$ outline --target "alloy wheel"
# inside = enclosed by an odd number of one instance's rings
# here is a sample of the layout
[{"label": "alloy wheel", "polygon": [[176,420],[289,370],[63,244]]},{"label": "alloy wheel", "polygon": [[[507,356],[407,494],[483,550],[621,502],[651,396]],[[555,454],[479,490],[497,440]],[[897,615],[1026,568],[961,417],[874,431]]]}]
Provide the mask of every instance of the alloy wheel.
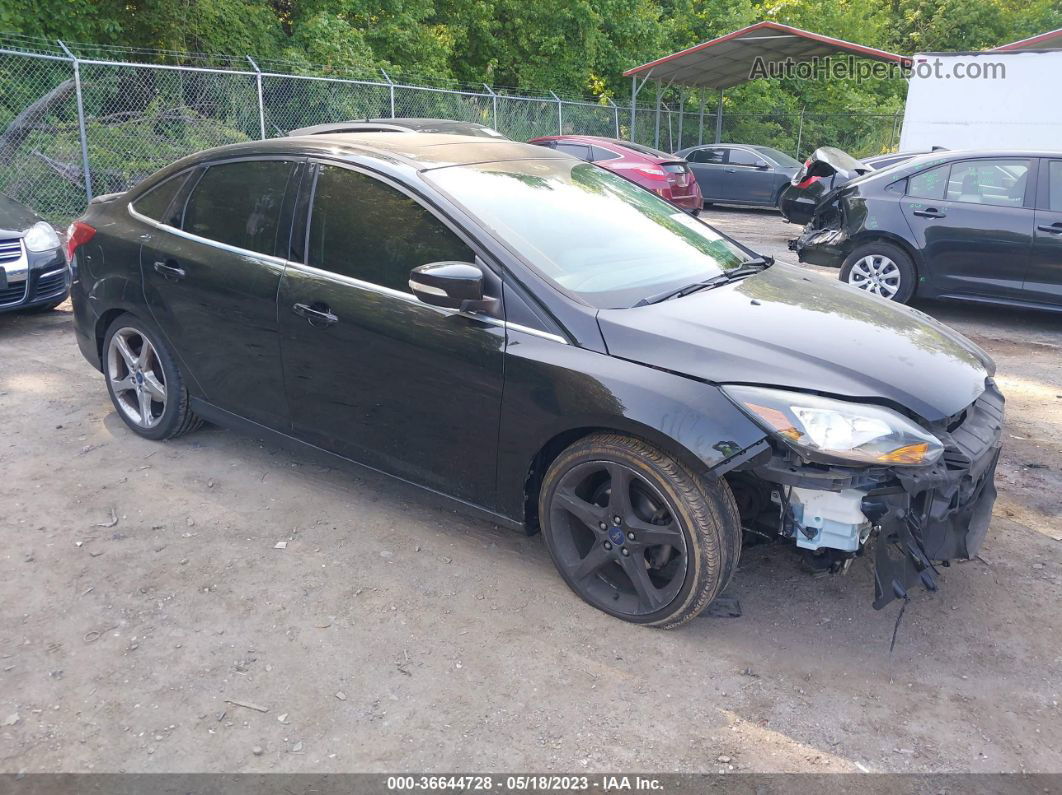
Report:
[{"label": "alloy wheel", "polygon": [[148,429],[155,427],[161,420],[166,408],[167,396],[165,377],[157,352],[147,337],[135,328],[125,327],[118,330],[111,336],[107,354],[107,376],[116,402],[128,420],[141,428]]},{"label": "alloy wheel", "polygon": [[688,568],[686,539],[671,507],[660,491],[630,467],[614,461],[590,461],[575,466],[563,476],[553,495],[550,507],[550,526],[555,558],[571,584],[587,602],[613,612],[634,617],[655,613],[674,601],[682,589]]},{"label": "alloy wheel", "polygon": [[885,255],[877,254],[872,254],[863,257],[854,263],[848,275],[848,283],[873,294],[889,299],[893,299],[900,289],[901,277],[901,271],[894,261]]}]

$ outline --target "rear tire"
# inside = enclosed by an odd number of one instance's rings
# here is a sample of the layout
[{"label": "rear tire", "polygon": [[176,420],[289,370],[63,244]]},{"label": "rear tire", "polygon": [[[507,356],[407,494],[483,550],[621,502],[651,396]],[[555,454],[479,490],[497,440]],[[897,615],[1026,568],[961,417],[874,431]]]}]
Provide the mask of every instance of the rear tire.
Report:
[{"label": "rear tire", "polygon": [[612,433],[597,433],[580,440],[561,453],[546,472],[539,498],[539,515],[545,542],[562,578],[584,601],[613,616],[632,622],[662,628],[675,628],[700,614],[727,585],[739,561],[742,533],[736,503],[725,480],[699,477],[676,459],[639,439]]},{"label": "rear tire", "polygon": [[865,291],[899,303],[906,303],[914,296],[917,285],[917,272],[910,256],[896,245],[882,241],[872,241],[855,248],[844,261],[839,276],[840,280]]},{"label": "rear tire", "polygon": [[190,409],[188,392],[171,350],[154,328],[132,314],[123,314],[112,322],[105,335],[103,349],[103,369],[108,392],[118,414],[130,429],[142,437],[154,440],[171,439],[200,428],[203,423]]}]

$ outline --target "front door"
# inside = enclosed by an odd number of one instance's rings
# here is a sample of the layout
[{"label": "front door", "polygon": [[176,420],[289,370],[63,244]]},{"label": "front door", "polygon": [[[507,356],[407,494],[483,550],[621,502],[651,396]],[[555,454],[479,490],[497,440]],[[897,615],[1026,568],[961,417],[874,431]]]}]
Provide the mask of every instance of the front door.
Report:
[{"label": "front door", "polygon": [[1028,300],[1062,306],[1062,159],[1045,159],[1041,161],[1037,208],[1035,212],[1035,225],[1030,265],[1024,281],[1024,291]]},{"label": "front door", "polygon": [[[310,207],[305,263],[289,265],[278,299],[287,390],[296,434],[305,440],[384,471],[488,508],[494,506],[497,443],[502,389],[505,334],[503,325],[420,303],[407,286],[412,268],[437,261],[477,262],[475,254],[463,238],[410,194],[376,177],[343,166],[321,164],[318,171]],[[485,278],[486,289],[500,297],[500,280]]]},{"label": "front door", "polygon": [[728,176],[725,171],[726,148],[720,147],[704,147],[690,152],[686,158],[700,188],[705,201],[718,200],[724,198],[724,179]]},{"label": "front door", "polygon": [[769,164],[763,158],[748,150],[736,148],[731,148],[728,163],[725,169],[726,177],[724,181],[725,191],[724,199],[744,204],[769,204],[773,202],[775,181]]},{"label": "front door", "polygon": [[291,159],[256,159],[225,162],[209,166],[196,183],[182,211],[174,212],[170,224],[161,224],[145,236],[140,257],[145,298],[154,319],[209,403],[270,427],[287,429],[288,413],[284,395],[277,322],[276,296],[285,262],[276,256],[284,197],[297,189],[294,183],[299,170]]},{"label": "front door", "polygon": [[1011,298],[1020,298],[1030,259],[1034,216],[1029,189],[1031,163],[1028,159],[994,158],[958,161],[915,175],[909,179],[907,193],[901,203],[902,210],[923,252],[926,272],[920,275],[931,282],[934,294]]}]

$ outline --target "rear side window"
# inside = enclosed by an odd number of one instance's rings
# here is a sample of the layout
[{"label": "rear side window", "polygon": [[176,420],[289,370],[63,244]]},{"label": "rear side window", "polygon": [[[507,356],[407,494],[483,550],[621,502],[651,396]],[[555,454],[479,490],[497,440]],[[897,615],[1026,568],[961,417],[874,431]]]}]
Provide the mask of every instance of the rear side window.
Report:
[{"label": "rear side window", "polygon": [[761,158],[750,152],[738,149],[730,149],[729,163],[733,165],[748,166],[755,166],[758,162],[763,162]]},{"label": "rear side window", "polygon": [[198,236],[251,251],[271,255],[275,252],[280,210],[293,166],[291,161],[263,160],[220,164],[209,167],[193,190],[185,208],[183,229]]},{"label": "rear side window", "polygon": [[943,200],[948,181],[949,163],[911,177],[908,181],[908,197],[936,200]]},{"label": "rear side window", "polygon": [[1049,209],[1056,211],[1062,211],[1062,160],[1053,160],[1049,162],[1049,174],[1048,178],[1049,188]]},{"label": "rear side window", "polygon": [[139,213],[156,221],[167,223],[171,222],[167,212],[174,199],[189,174],[187,172],[162,182],[134,201],[132,207]]},{"label": "rear side window", "polygon": [[363,174],[338,167],[325,165],[320,168],[311,213],[307,265],[407,293],[409,274],[413,268],[432,262],[447,261],[474,262],[474,252],[429,211],[413,199],[391,187]]},{"label": "rear side window", "polygon": [[556,142],[555,146],[556,150],[575,157],[588,162],[591,158],[589,145],[565,142]]},{"label": "rear side window", "polygon": [[1025,160],[1003,159],[985,159],[953,163],[946,196],[949,201],[997,206],[1021,207],[1024,203],[1029,167],[1029,162]]},{"label": "rear side window", "polygon": [[726,150],[721,148],[705,148],[690,152],[686,159],[690,162],[710,164],[724,164],[725,158]]},{"label": "rear side window", "polygon": [[598,146],[591,146],[591,152],[592,160],[595,162],[605,161],[615,159],[622,157],[621,155]]}]

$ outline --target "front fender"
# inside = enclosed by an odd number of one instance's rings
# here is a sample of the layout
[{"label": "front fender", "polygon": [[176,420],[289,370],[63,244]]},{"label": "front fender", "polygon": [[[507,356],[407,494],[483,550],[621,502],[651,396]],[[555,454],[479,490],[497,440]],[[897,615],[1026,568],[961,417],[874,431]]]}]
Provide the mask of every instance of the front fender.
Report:
[{"label": "front fender", "polygon": [[746,451],[765,442],[766,434],[740,411],[713,385],[569,345],[511,331],[506,358],[506,376],[499,441],[498,476],[498,512],[522,522],[524,511],[524,483],[535,456],[552,440],[575,429],[604,429],[637,435],[684,462],[692,471],[716,477],[744,459]]}]

